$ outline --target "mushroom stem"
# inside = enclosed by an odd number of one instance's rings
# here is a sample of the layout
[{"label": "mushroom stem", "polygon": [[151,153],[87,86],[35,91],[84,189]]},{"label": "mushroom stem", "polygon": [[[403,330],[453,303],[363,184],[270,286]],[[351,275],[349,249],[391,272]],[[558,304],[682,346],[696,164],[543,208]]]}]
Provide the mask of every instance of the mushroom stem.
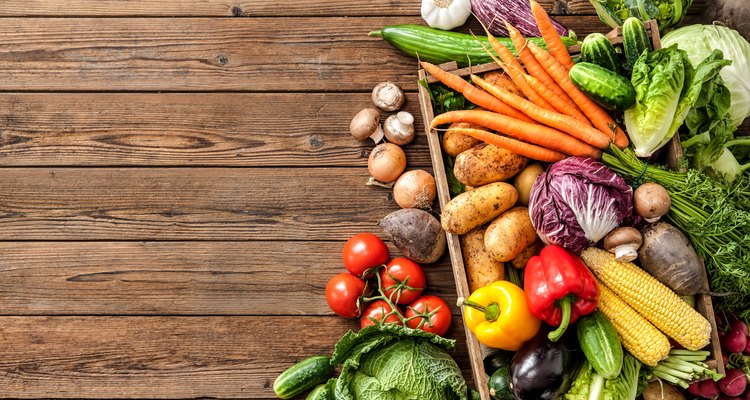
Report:
[{"label": "mushroom stem", "polygon": [[633,244],[625,244],[615,247],[614,252],[616,260],[622,262],[629,262],[637,258],[637,253],[638,247]]},{"label": "mushroom stem", "polygon": [[373,134],[369,136],[374,142],[376,144],[377,144],[383,141],[384,133],[384,131],[381,124],[378,124],[377,128]]}]

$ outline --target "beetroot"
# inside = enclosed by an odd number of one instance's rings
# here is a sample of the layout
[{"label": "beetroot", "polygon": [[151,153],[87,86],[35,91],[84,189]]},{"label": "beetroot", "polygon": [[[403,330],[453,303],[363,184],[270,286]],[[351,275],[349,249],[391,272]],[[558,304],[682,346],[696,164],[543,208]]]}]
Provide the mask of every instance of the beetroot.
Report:
[{"label": "beetroot", "polygon": [[740,331],[746,336],[750,335],[747,325],[742,321],[738,320],[735,320],[730,326],[730,331],[734,330],[738,330]]},{"label": "beetroot", "polygon": [[747,344],[745,349],[744,352],[745,355],[750,355],[750,340],[747,340]]},{"label": "beetroot", "polygon": [[744,393],[744,392],[747,387],[747,378],[741,370],[737,369],[726,370],[726,376],[720,380],[719,379],[718,385],[722,393],[728,396],[738,396]]},{"label": "beetroot", "polygon": [[699,396],[708,399],[716,398],[721,392],[717,383],[710,379],[707,379],[699,382]]},{"label": "beetroot", "polygon": [[747,335],[739,330],[732,330],[726,334],[723,341],[725,349],[731,353],[741,353],[746,350],[747,344]]}]

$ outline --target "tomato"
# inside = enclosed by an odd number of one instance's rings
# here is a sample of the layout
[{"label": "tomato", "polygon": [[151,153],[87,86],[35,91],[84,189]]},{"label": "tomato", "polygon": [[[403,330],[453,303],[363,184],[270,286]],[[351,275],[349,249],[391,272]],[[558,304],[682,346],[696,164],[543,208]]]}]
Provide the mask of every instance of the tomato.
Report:
[{"label": "tomato", "polygon": [[[383,316],[389,313],[393,310],[389,304],[384,300],[376,300],[369,305],[364,311],[360,320],[361,328],[372,325],[375,325],[376,321],[383,321]],[[385,323],[395,323],[398,325],[402,325],[401,319],[397,315],[393,314],[385,318]],[[401,316],[401,310],[395,311]]]},{"label": "tomato", "polygon": [[395,303],[403,305],[410,303],[420,296],[426,285],[426,277],[421,267],[416,263],[406,258],[400,257],[391,260],[386,266],[386,268],[380,270],[381,289],[385,296],[392,300]]},{"label": "tomato", "polygon": [[389,252],[387,247],[383,241],[375,235],[370,233],[360,233],[350,238],[345,244],[342,253],[343,262],[348,271],[355,276],[360,277],[371,274],[367,271],[372,269],[387,262],[389,257]]},{"label": "tomato", "polygon": [[410,328],[417,329],[421,322],[425,321],[419,329],[441,336],[445,334],[448,330],[452,321],[452,315],[449,306],[439,297],[432,295],[425,295],[420,297],[408,306],[405,315],[407,319],[415,316],[422,315],[422,317],[409,320],[407,324]]},{"label": "tomato", "polygon": [[327,284],[326,289],[326,299],[329,306],[333,312],[345,318],[357,318],[361,313],[361,298],[365,292],[367,286],[365,281],[348,273],[341,273],[331,278]]}]

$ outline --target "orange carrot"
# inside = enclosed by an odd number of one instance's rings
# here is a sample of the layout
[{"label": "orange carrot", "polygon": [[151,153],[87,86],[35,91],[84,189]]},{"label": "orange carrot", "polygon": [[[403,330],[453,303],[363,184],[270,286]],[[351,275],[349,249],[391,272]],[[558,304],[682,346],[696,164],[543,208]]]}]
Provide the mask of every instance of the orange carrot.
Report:
[{"label": "orange carrot", "polygon": [[422,67],[429,73],[447,86],[461,93],[471,102],[486,109],[518,119],[529,122],[534,121],[514,108],[506,104],[489,94],[478,89],[459,76],[450,73],[433,64],[426,62],[421,62]]},{"label": "orange carrot", "polygon": [[433,129],[439,125],[457,122],[466,122],[494,130],[519,140],[534,144],[569,155],[598,158],[602,155],[600,150],[558,130],[542,125],[522,121],[500,114],[487,111],[467,110],[452,111],[436,116],[431,123],[430,128]]},{"label": "orange carrot", "polygon": [[526,75],[525,77],[533,89],[543,97],[549,100],[548,102],[559,112],[574,118],[589,126],[592,126],[590,122],[571,99],[572,105],[567,104],[548,88],[548,87],[532,76]]},{"label": "orange carrot", "polygon": [[476,139],[495,146],[503,148],[513,153],[536,160],[544,162],[557,162],[567,157],[564,154],[539,146],[527,143],[479,129],[465,128],[451,128],[457,133],[467,135]]},{"label": "orange carrot", "polygon": [[[540,81],[551,91],[565,103],[570,107],[577,107],[570,97],[561,89],[554,80],[543,68],[535,58],[531,52],[526,46],[526,40],[518,30],[509,23],[505,22],[506,28],[508,29],[510,37],[518,54],[527,70],[528,74]],[[553,107],[562,112],[553,102],[549,102]]]},{"label": "orange carrot", "polygon": [[614,138],[614,144],[621,148],[627,147],[628,143],[628,139],[623,130],[619,128],[606,111],[580,91],[575,86],[569,79],[568,72],[563,65],[556,60],[548,53],[533,43],[529,43],[528,47],[540,63],[555,80],[570,96],[597,129]]},{"label": "orange carrot", "polygon": [[611,143],[609,137],[597,129],[589,125],[584,124],[570,116],[543,109],[528,101],[473,74],[471,78],[476,85],[494,96],[519,110],[538,122],[549,126],[559,130],[595,147],[602,149],[608,148]]},{"label": "orange carrot", "polygon": [[571,57],[551,21],[546,11],[534,0],[530,0],[532,13],[534,16],[538,27],[546,43],[550,54],[568,70],[569,70],[575,65]]}]

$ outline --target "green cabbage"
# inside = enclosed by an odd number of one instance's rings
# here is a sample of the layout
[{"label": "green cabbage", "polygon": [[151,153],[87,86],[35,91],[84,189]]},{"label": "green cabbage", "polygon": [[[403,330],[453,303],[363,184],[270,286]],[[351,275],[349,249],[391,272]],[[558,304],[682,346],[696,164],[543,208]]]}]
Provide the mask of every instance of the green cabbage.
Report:
[{"label": "green cabbage", "polygon": [[666,46],[677,45],[680,49],[685,50],[692,65],[696,66],[716,49],[722,50],[725,59],[731,60],[732,64],[721,71],[721,75],[731,94],[731,101],[730,118],[733,126],[739,126],[745,118],[750,117],[750,44],[736,31],[726,27],[717,25],[693,25],[680,28],[662,37],[662,44]]},{"label": "green cabbage", "polygon": [[691,5],[693,0],[589,0],[596,10],[601,21],[612,28],[622,25],[625,20],[629,17],[635,17],[645,21],[656,18],[661,32],[665,32],[679,23],[682,19]]}]

